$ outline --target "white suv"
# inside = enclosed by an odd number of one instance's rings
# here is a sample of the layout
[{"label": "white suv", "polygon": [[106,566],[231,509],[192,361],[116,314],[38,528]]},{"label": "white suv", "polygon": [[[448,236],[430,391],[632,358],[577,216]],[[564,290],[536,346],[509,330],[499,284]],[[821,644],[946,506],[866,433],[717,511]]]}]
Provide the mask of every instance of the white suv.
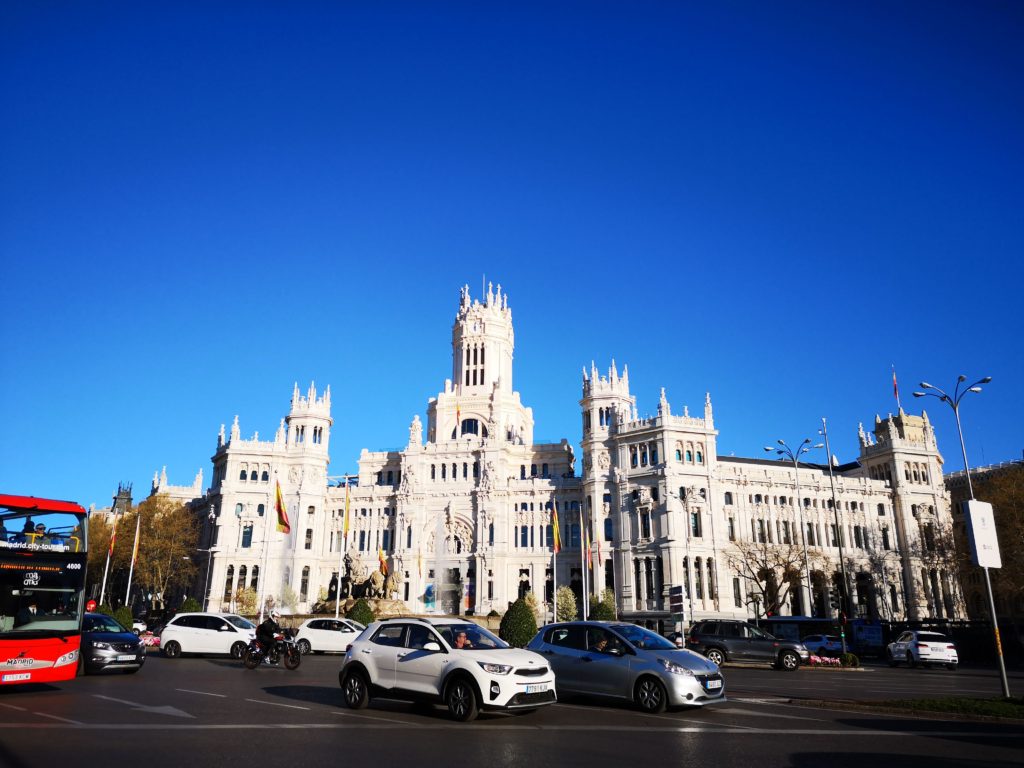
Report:
[{"label": "white suv", "polygon": [[182,613],[174,616],[163,629],[160,636],[160,643],[163,654],[171,658],[179,657],[182,653],[227,654],[236,659],[241,659],[249,643],[255,636],[255,624],[236,614],[224,613]]},{"label": "white suv", "polygon": [[452,717],[459,721],[473,721],[480,709],[529,710],[556,702],[554,674],[543,657],[531,651],[514,648],[475,623],[460,619],[404,617],[373,622],[349,647],[338,678],[348,707],[360,709],[368,705],[372,693],[446,704]]}]

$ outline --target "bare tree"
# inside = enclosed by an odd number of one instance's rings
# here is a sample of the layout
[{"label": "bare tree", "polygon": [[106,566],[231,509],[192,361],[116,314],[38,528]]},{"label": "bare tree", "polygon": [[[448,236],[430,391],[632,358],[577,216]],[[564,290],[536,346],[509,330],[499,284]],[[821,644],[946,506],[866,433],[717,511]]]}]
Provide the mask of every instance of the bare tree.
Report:
[{"label": "bare tree", "polygon": [[[786,603],[794,584],[800,581],[804,572],[803,546],[795,543],[773,543],[753,541],[736,541],[725,554],[726,563],[750,585],[746,593],[746,604],[754,605],[756,618],[768,614],[778,614],[782,606]],[[806,553],[811,571],[827,569],[828,559],[819,549],[809,548]]]}]

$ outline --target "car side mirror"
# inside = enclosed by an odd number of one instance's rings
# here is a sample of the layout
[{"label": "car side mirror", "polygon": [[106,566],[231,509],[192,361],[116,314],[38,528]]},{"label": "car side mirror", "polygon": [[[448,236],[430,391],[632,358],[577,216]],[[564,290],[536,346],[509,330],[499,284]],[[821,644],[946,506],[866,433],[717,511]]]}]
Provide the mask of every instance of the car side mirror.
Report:
[{"label": "car side mirror", "polygon": [[442,650],[440,644],[435,641],[431,641],[424,644],[422,650],[430,652],[439,652]]},{"label": "car side mirror", "polygon": [[608,650],[609,654],[617,657],[621,657],[625,655],[625,651],[620,648],[612,648]]},{"label": "car side mirror", "polygon": [[232,631],[231,627],[227,626],[221,626],[218,631],[223,632]]}]

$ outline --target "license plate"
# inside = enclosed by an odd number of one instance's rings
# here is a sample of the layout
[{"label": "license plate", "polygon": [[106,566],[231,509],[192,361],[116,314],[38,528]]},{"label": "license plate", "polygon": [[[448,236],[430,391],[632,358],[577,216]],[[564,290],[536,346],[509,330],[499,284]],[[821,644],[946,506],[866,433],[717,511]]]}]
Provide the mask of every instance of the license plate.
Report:
[{"label": "license plate", "polygon": [[548,684],[534,684],[532,685],[527,685],[525,688],[525,693],[529,694],[534,693],[544,692],[548,690]]},{"label": "license plate", "polygon": [[136,657],[133,653],[128,655],[120,655],[116,657],[116,661],[135,661]]},{"label": "license plate", "polygon": [[27,680],[31,679],[31,673],[18,673],[14,674],[6,674],[2,676],[2,682],[13,682],[18,681]]},{"label": "license plate", "polygon": [[722,687],[722,680],[708,680],[707,683],[707,689],[716,689]]}]

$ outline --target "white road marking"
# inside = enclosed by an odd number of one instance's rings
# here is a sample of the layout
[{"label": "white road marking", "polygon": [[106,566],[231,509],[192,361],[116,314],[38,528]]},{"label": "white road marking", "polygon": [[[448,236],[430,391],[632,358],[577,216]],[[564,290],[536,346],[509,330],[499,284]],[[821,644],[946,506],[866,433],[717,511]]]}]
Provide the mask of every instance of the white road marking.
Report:
[{"label": "white road marking", "polygon": [[309,707],[300,706],[262,700],[252,699],[245,699],[245,701],[269,705],[302,710],[309,711]]},{"label": "white road marking", "polygon": [[75,725],[80,725],[84,724],[79,721],[61,717],[41,712],[34,712],[33,714],[43,717],[49,718],[63,722]]},{"label": "white road marking", "polygon": [[23,711],[21,712],[27,711],[27,709],[4,703],[0,703],[0,706],[18,711]]},{"label": "white road marking", "polygon": [[422,725],[405,721],[363,714],[359,714],[351,711],[342,711],[332,710],[331,714],[347,717],[355,717],[360,718],[397,725],[408,726],[418,728],[427,727],[427,725]]},{"label": "white road marking", "polygon": [[195,694],[226,698],[227,696],[223,694],[207,692],[191,690],[189,689],[174,689],[180,692],[194,693]]}]

